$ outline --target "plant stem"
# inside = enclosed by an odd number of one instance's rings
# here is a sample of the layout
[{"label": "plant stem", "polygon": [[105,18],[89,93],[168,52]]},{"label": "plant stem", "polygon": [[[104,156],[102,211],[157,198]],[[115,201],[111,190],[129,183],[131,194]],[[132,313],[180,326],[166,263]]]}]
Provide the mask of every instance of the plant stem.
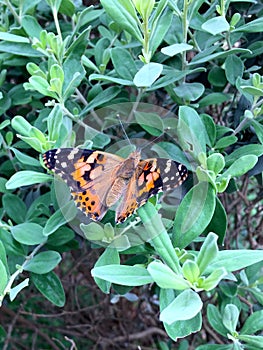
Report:
[{"label": "plant stem", "polygon": [[[184,0],[184,4],[182,16],[182,22],[183,38],[183,42],[186,43],[187,43],[188,25],[188,0]],[[182,54],[182,70],[186,70],[185,69],[187,65],[186,55],[186,51],[185,50]],[[185,78],[184,79],[185,81]]]},{"label": "plant stem", "polygon": [[21,274],[28,263],[36,254],[45,244],[47,242],[43,242],[36,247],[35,248],[30,254],[31,255],[27,256],[25,260],[21,266],[11,275],[7,284],[2,294],[1,296],[0,294],[0,308],[2,304],[2,302],[6,294],[10,293],[10,291],[12,287],[12,285],[17,277]]},{"label": "plant stem", "polygon": [[21,25],[21,20],[20,18],[14,9],[12,5],[9,0],[5,0],[6,5],[12,14],[19,25]]},{"label": "plant stem", "polygon": [[54,6],[52,9],[54,20],[55,25],[56,27],[57,33],[62,43],[62,41],[63,41],[61,32],[59,23],[58,18],[58,13],[56,8]]}]

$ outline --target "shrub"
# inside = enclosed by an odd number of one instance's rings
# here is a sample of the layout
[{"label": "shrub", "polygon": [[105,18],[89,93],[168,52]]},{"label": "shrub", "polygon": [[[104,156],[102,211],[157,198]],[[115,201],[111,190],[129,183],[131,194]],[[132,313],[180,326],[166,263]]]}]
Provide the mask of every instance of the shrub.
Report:
[{"label": "shrub", "polygon": [[[116,294],[125,295],[135,286],[155,284],[160,308],[160,319],[169,337],[177,341],[201,330],[203,320],[207,332],[207,319],[212,328],[205,344],[200,336],[194,345],[197,350],[224,349],[262,349],[262,269],[263,253],[259,248],[262,231],[261,219],[263,134],[262,115],[263,78],[261,64],[263,48],[261,38],[263,27],[262,4],[252,1],[225,1],[208,3],[204,1],[102,0],[95,6],[85,7],[69,0],[35,1],[21,3],[3,1],[0,38],[0,112],[2,116],[0,143],[1,148],[0,183],[1,194],[0,249],[0,301],[17,303],[29,285],[34,286],[54,305],[64,307],[65,293],[59,276],[69,252],[79,248],[80,240],[93,248],[105,247],[91,272],[98,287],[106,294],[113,290]],[[126,158],[134,146],[141,148],[146,157],[171,159],[188,167],[188,180],[178,190],[161,201],[159,195],[152,197],[122,224],[115,225],[113,210],[109,211],[101,222],[91,222],[79,214],[72,201],[67,187],[44,166],[42,154],[50,149],[79,147],[109,152]],[[243,223],[235,231],[236,244],[231,238],[239,215],[246,217],[247,225]],[[7,348],[9,340],[5,326],[1,328],[3,345]],[[64,176],[75,192],[69,165]],[[234,205],[227,211],[234,196],[242,212],[237,212]],[[100,182],[100,194],[107,190],[106,183]],[[245,197],[245,205],[240,206],[239,193]],[[168,345],[160,342],[158,346],[168,350]],[[183,197],[179,206],[178,197]],[[181,348],[189,343],[181,343]]]}]

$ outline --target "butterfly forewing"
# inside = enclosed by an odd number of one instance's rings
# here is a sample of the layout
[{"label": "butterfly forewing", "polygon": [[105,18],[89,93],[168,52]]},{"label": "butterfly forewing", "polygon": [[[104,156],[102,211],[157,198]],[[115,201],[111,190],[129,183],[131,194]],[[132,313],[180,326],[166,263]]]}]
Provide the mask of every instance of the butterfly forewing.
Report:
[{"label": "butterfly forewing", "polygon": [[107,211],[106,198],[108,192],[111,188],[116,178],[116,173],[123,161],[120,157],[103,152],[74,148],[64,148],[62,149],[55,149],[48,151],[43,155],[43,159],[46,166],[65,181],[70,188],[72,196],[78,208],[83,212],[94,220],[101,220]]}]

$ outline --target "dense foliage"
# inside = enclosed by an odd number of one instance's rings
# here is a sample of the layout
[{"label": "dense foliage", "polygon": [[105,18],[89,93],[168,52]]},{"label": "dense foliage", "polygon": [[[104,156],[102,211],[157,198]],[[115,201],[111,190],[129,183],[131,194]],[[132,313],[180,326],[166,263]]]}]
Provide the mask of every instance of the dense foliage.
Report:
[{"label": "dense foliage", "polygon": [[[261,1],[145,0],[103,0],[86,4],[69,0],[33,0],[17,1],[1,0],[0,37],[0,201],[0,294],[1,312],[0,343],[3,349],[38,349],[43,348],[58,349],[107,348],[196,349],[201,350],[262,349],[263,339],[262,217],[263,93],[262,60],[263,5]],[[184,164],[189,172],[188,179],[175,191],[153,197],[123,224],[114,224],[114,210],[109,210],[101,222],[91,222],[77,211],[66,185],[45,168],[41,155],[50,149],[75,146],[106,151],[126,158],[135,147],[142,149],[143,158],[162,157]]]}]

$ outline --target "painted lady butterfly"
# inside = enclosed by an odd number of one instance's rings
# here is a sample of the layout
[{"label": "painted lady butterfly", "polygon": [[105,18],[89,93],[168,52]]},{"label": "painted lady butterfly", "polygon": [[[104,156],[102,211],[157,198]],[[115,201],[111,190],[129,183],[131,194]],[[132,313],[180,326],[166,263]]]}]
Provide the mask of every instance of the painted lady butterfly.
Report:
[{"label": "painted lady butterfly", "polygon": [[47,168],[53,171],[65,181],[69,187],[73,198],[77,207],[93,220],[101,220],[106,213],[108,209],[120,200],[116,210],[116,223],[122,223],[130,216],[152,196],[160,192],[175,188],[183,183],[187,176],[187,171],[186,167],[170,159],[154,158],[143,160],[140,159],[140,151],[133,151],[126,160],[116,155],[104,152],[85,149],[73,148],[60,148],[48,151],[43,154],[43,160]]}]

